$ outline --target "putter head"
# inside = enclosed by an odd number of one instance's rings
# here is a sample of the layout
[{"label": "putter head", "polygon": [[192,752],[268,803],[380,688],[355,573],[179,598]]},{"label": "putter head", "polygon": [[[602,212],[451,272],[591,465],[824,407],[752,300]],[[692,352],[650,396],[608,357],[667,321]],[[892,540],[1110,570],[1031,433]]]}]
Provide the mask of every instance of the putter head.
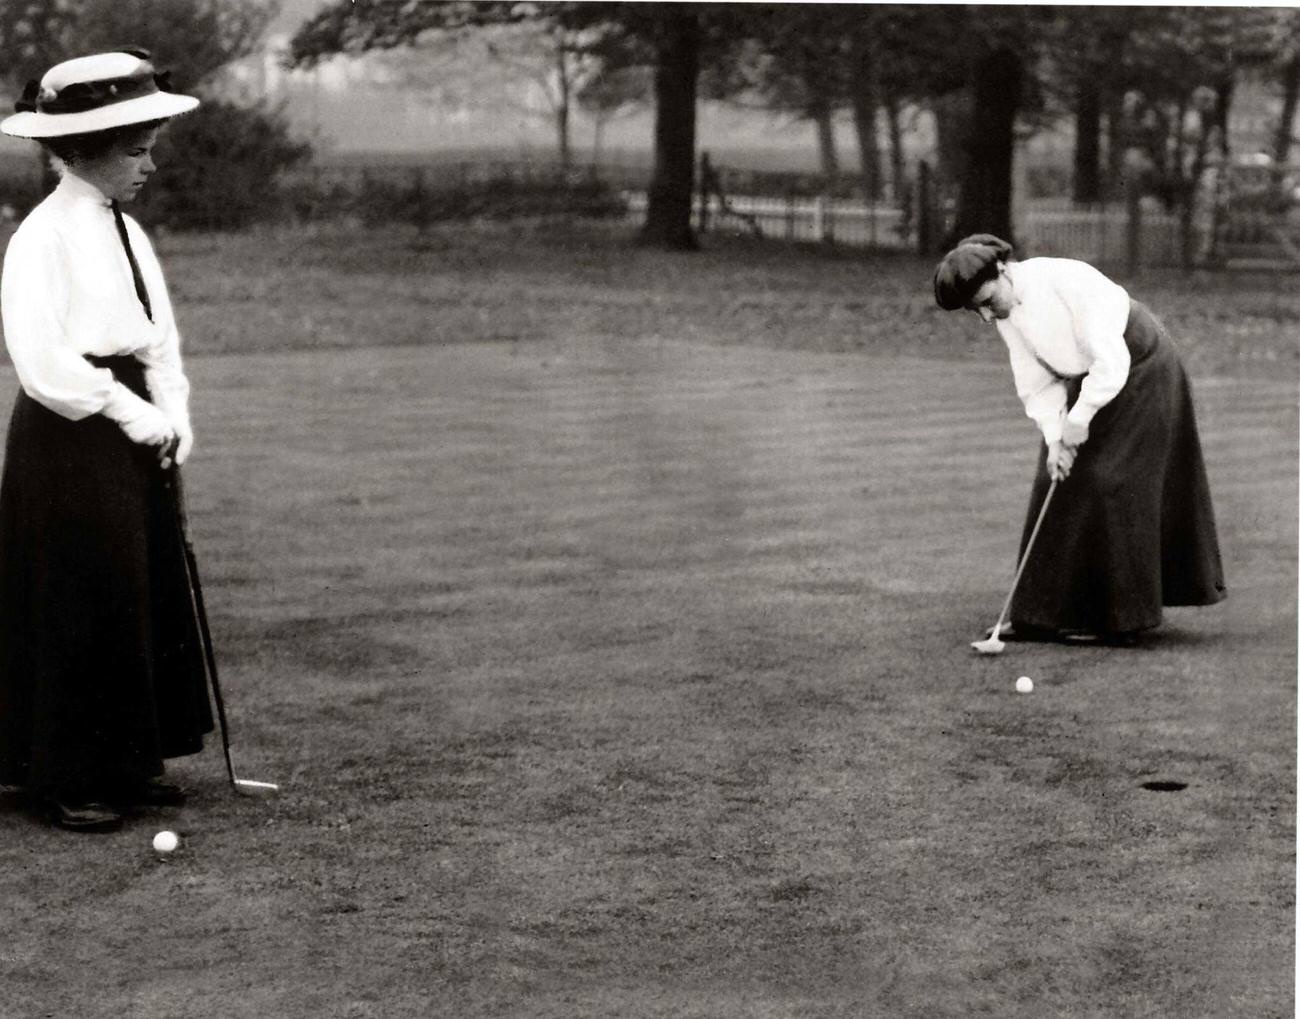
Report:
[{"label": "putter head", "polygon": [[1005,642],[999,638],[1003,623],[999,620],[986,639],[972,642],[971,647],[981,654],[992,655],[1001,654],[1005,647]]},{"label": "putter head", "polygon": [[252,797],[265,797],[279,792],[279,784],[252,780],[235,778],[232,783],[235,792],[241,795]]}]

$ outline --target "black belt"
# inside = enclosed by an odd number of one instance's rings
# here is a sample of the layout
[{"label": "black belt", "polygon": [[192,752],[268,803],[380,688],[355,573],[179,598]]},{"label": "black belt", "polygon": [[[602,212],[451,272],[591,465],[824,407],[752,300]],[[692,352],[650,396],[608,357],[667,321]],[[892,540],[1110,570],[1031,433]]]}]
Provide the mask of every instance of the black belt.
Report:
[{"label": "black belt", "polygon": [[122,368],[133,368],[142,365],[138,357],[133,353],[105,355],[97,355],[89,354],[83,355],[84,359],[94,366],[115,371]]}]

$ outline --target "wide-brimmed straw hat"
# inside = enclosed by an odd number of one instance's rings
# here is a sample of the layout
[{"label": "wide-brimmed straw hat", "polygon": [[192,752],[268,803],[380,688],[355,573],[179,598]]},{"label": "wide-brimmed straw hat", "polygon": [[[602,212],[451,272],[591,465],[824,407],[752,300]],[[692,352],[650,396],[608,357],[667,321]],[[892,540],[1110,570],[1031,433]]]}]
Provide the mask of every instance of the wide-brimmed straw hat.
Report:
[{"label": "wide-brimmed straw hat", "polygon": [[124,50],[69,59],[50,68],[39,82],[29,81],[14,109],[20,111],[0,122],[0,131],[11,136],[36,139],[91,133],[134,124],[166,119],[191,111],[200,104],[197,98],[172,92],[166,74],[156,72],[145,50]]}]

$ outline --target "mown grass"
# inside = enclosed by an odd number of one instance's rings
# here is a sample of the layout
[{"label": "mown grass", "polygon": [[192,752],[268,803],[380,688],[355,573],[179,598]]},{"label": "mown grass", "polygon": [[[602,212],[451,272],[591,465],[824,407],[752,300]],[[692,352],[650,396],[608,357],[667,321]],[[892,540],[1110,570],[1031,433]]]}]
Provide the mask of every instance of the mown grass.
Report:
[{"label": "mown grass", "polygon": [[[186,306],[189,340],[195,352],[373,345],[427,345],[504,340],[524,342],[617,334],[629,340],[665,338],[823,352],[868,351],[963,359],[1001,356],[996,335],[935,307],[929,288],[932,263],[917,258],[820,249],[730,237],[708,237],[704,251],[686,257],[638,247],[626,227],[550,221],[430,229],[422,236],[411,230],[365,231],[325,228],[218,236],[177,236],[160,242],[169,260],[186,269],[171,276],[177,299]],[[1131,280],[1112,267],[1115,277],[1166,319],[1192,369],[1199,374],[1294,374],[1300,362],[1300,298],[1291,275],[1266,272],[1191,273],[1152,269]]]},{"label": "mown grass", "polygon": [[[1161,639],[1139,650],[1013,646],[1001,659],[976,659],[967,647],[1004,597],[1032,464],[1033,428],[1020,417],[995,338],[969,318],[930,312],[925,264],[736,244],[682,258],[625,246],[618,237],[556,228],[430,236],[347,234],[165,239],[161,246],[186,331],[200,444],[188,471],[191,514],[244,771],[286,783],[277,801],[235,801],[223,790],[217,754],[177,763],[196,801],[105,838],[79,839],[0,812],[2,1014],[71,1016],[966,1017],[1285,1016],[1293,1010],[1297,426],[1292,299],[1278,281],[1148,279],[1142,295],[1159,311],[1183,315],[1232,597],[1215,609],[1171,611]],[[1273,323],[1252,345],[1277,357],[1226,356],[1208,315],[1232,306]],[[147,840],[164,823],[182,831],[181,852],[159,865]],[[1187,783],[1178,794],[1143,789],[1153,779]],[[1011,692],[1021,672],[1039,684],[1028,698]]]}]

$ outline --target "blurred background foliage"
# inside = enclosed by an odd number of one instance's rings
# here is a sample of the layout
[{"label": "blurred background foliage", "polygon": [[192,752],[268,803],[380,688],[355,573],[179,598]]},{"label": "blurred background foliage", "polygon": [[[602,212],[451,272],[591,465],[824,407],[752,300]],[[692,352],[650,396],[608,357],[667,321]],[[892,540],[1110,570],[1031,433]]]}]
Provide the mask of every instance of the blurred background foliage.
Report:
[{"label": "blurred background foliage", "polygon": [[[262,103],[238,104],[223,97],[214,82],[224,67],[256,50],[279,5],[271,0],[151,0],[141,3],[88,0],[16,0],[0,5],[0,60],[9,90],[16,93],[27,79],[38,79],[51,64],[72,56],[136,45],[149,51],[157,68],[170,70],[174,88],[204,98],[199,110],[173,121],[160,136],[157,154],[159,169],[134,211],[144,221],[176,228],[236,228],[279,215],[285,202],[275,183],[283,171],[309,157],[311,146],[292,137],[282,113]],[[37,178],[11,169],[13,205],[28,205],[51,184],[47,167]],[[42,159],[33,145],[33,159]]]},{"label": "blurred background foliage", "polygon": [[[141,213],[178,226],[234,226],[287,215],[355,215],[366,221],[492,214],[568,205],[579,211],[618,208],[618,190],[577,169],[573,126],[580,121],[595,131],[592,162],[598,161],[603,131],[630,116],[647,118],[646,235],[670,247],[692,247],[691,206],[700,138],[696,112],[705,101],[806,125],[819,172],[779,185],[785,193],[855,194],[870,202],[907,202],[921,162],[952,206],[952,230],[1012,231],[1013,155],[1049,135],[1068,138],[1068,158],[1029,164],[1018,186],[1033,197],[1061,197],[1082,204],[1121,200],[1138,189],[1168,210],[1188,211],[1213,167],[1249,155],[1288,165],[1300,92],[1300,10],[1282,7],[1076,7],[886,4],[541,3],[374,0],[8,0],[0,5],[0,85],[12,95],[59,58],[129,44],[148,47],[179,85],[206,98],[203,110],[168,129],[167,167]],[[514,82],[550,128],[557,172],[470,182],[441,175],[362,181],[346,195],[337,180],[302,171],[313,162],[311,150],[276,103],[230,90],[229,68],[252,59],[298,75],[332,64],[366,65],[407,103],[461,107],[495,82]],[[1245,93],[1267,96],[1269,123],[1256,126],[1245,152],[1231,130],[1234,110],[1257,102]],[[21,209],[41,187],[15,178],[0,200]],[[848,153],[837,127],[847,121],[857,152]]]}]

